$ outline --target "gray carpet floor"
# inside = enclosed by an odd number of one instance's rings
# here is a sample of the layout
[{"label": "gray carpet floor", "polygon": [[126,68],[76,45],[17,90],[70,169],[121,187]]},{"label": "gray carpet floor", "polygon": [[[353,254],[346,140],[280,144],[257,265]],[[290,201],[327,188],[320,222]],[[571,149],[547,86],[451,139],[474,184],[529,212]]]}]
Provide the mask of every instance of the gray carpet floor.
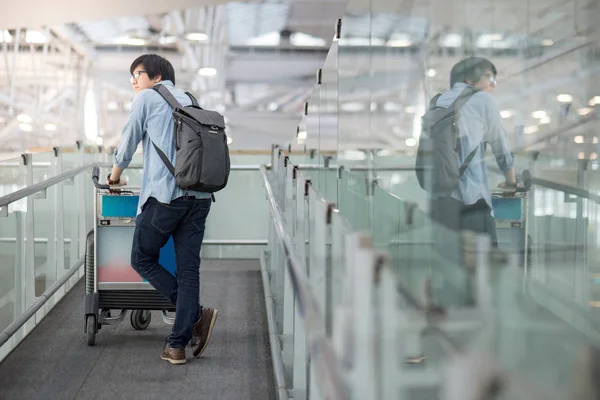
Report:
[{"label": "gray carpet floor", "polygon": [[221,399],[275,399],[275,393],[259,260],[204,260],[201,269],[201,300],[204,305],[218,308],[219,316],[210,342],[201,359],[194,359],[188,347],[188,364],[181,366],[173,366],[158,357],[171,326],[164,324],[159,313],[153,313],[152,324],[144,331],[134,331],[127,318],[118,326],[104,326],[97,335],[95,347],[88,347],[84,333],[83,292],[82,281],[69,293],[19,346],[0,364],[0,400],[73,399]]}]

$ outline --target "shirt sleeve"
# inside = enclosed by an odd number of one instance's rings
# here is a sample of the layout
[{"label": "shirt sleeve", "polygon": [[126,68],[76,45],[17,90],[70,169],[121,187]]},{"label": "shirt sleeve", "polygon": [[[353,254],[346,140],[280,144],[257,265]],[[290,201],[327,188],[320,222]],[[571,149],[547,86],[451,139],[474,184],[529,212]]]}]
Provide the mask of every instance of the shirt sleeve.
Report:
[{"label": "shirt sleeve", "polygon": [[498,106],[492,97],[486,93],[485,95],[485,99],[482,103],[484,107],[484,114],[487,125],[487,135],[486,139],[489,144],[496,159],[497,165],[503,173],[513,167],[514,157],[509,148],[508,137],[506,130],[504,129]]},{"label": "shirt sleeve", "polygon": [[128,119],[122,132],[121,138],[114,155],[114,164],[121,168],[125,168],[129,165],[138,146],[143,137],[145,130],[145,126],[146,112],[147,108],[145,98],[142,91],[138,96],[135,97],[129,112]]}]

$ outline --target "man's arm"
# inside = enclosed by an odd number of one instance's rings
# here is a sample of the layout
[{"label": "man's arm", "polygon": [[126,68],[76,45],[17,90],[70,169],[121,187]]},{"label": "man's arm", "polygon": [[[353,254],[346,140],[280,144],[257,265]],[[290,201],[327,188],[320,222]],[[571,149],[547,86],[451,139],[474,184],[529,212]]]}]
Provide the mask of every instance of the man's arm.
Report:
[{"label": "man's arm", "polygon": [[497,106],[491,96],[487,96],[485,103],[484,101],[486,122],[488,126],[488,135],[487,139],[494,154],[499,169],[504,173],[505,181],[504,186],[516,186],[516,178],[515,171],[513,167],[514,159],[513,155],[509,148],[508,143],[507,133],[503,126],[501,117]]},{"label": "man's arm", "polygon": [[119,182],[122,172],[129,164],[141,140],[142,140],[145,127],[146,109],[146,105],[143,94],[145,92],[141,92],[134,100],[131,107],[126,125],[123,130],[122,135],[114,156],[114,163],[111,174],[109,178],[110,182]]}]

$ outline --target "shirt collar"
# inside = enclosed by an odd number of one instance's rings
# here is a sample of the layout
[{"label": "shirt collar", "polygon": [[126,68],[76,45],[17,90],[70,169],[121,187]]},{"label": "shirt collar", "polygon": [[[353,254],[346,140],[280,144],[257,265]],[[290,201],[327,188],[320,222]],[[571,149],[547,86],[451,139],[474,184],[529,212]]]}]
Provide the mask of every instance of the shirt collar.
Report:
[{"label": "shirt collar", "polygon": [[161,81],[153,85],[154,86],[159,85],[157,84],[161,84],[165,86],[174,86],[174,84],[169,80],[164,80],[162,81]]},{"label": "shirt collar", "polygon": [[466,83],[462,82],[458,82],[454,84],[453,89],[456,88],[464,88],[469,87],[473,86]]}]

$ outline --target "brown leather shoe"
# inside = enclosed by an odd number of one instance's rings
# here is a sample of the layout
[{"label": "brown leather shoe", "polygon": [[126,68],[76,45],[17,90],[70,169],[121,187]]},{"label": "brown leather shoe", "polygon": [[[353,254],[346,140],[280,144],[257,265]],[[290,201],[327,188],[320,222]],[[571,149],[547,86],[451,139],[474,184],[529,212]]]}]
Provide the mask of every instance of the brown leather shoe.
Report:
[{"label": "brown leather shoe", "polygon": [[179,365],[186,364],[186,358],[185,349],[181,348],[171,348],[167,342],[162,351],[160,358],[169,362],[174,365]]},{"label": "brown leather shoe", "polygon": [[193,325],[193,333],[195,341],[193,348],[193,353],[194,357],[199,357],[203,352],[207,346],[209,340],[217,318],[217,310],[212,308],[205,307],[202,311],[201,319]]}]

